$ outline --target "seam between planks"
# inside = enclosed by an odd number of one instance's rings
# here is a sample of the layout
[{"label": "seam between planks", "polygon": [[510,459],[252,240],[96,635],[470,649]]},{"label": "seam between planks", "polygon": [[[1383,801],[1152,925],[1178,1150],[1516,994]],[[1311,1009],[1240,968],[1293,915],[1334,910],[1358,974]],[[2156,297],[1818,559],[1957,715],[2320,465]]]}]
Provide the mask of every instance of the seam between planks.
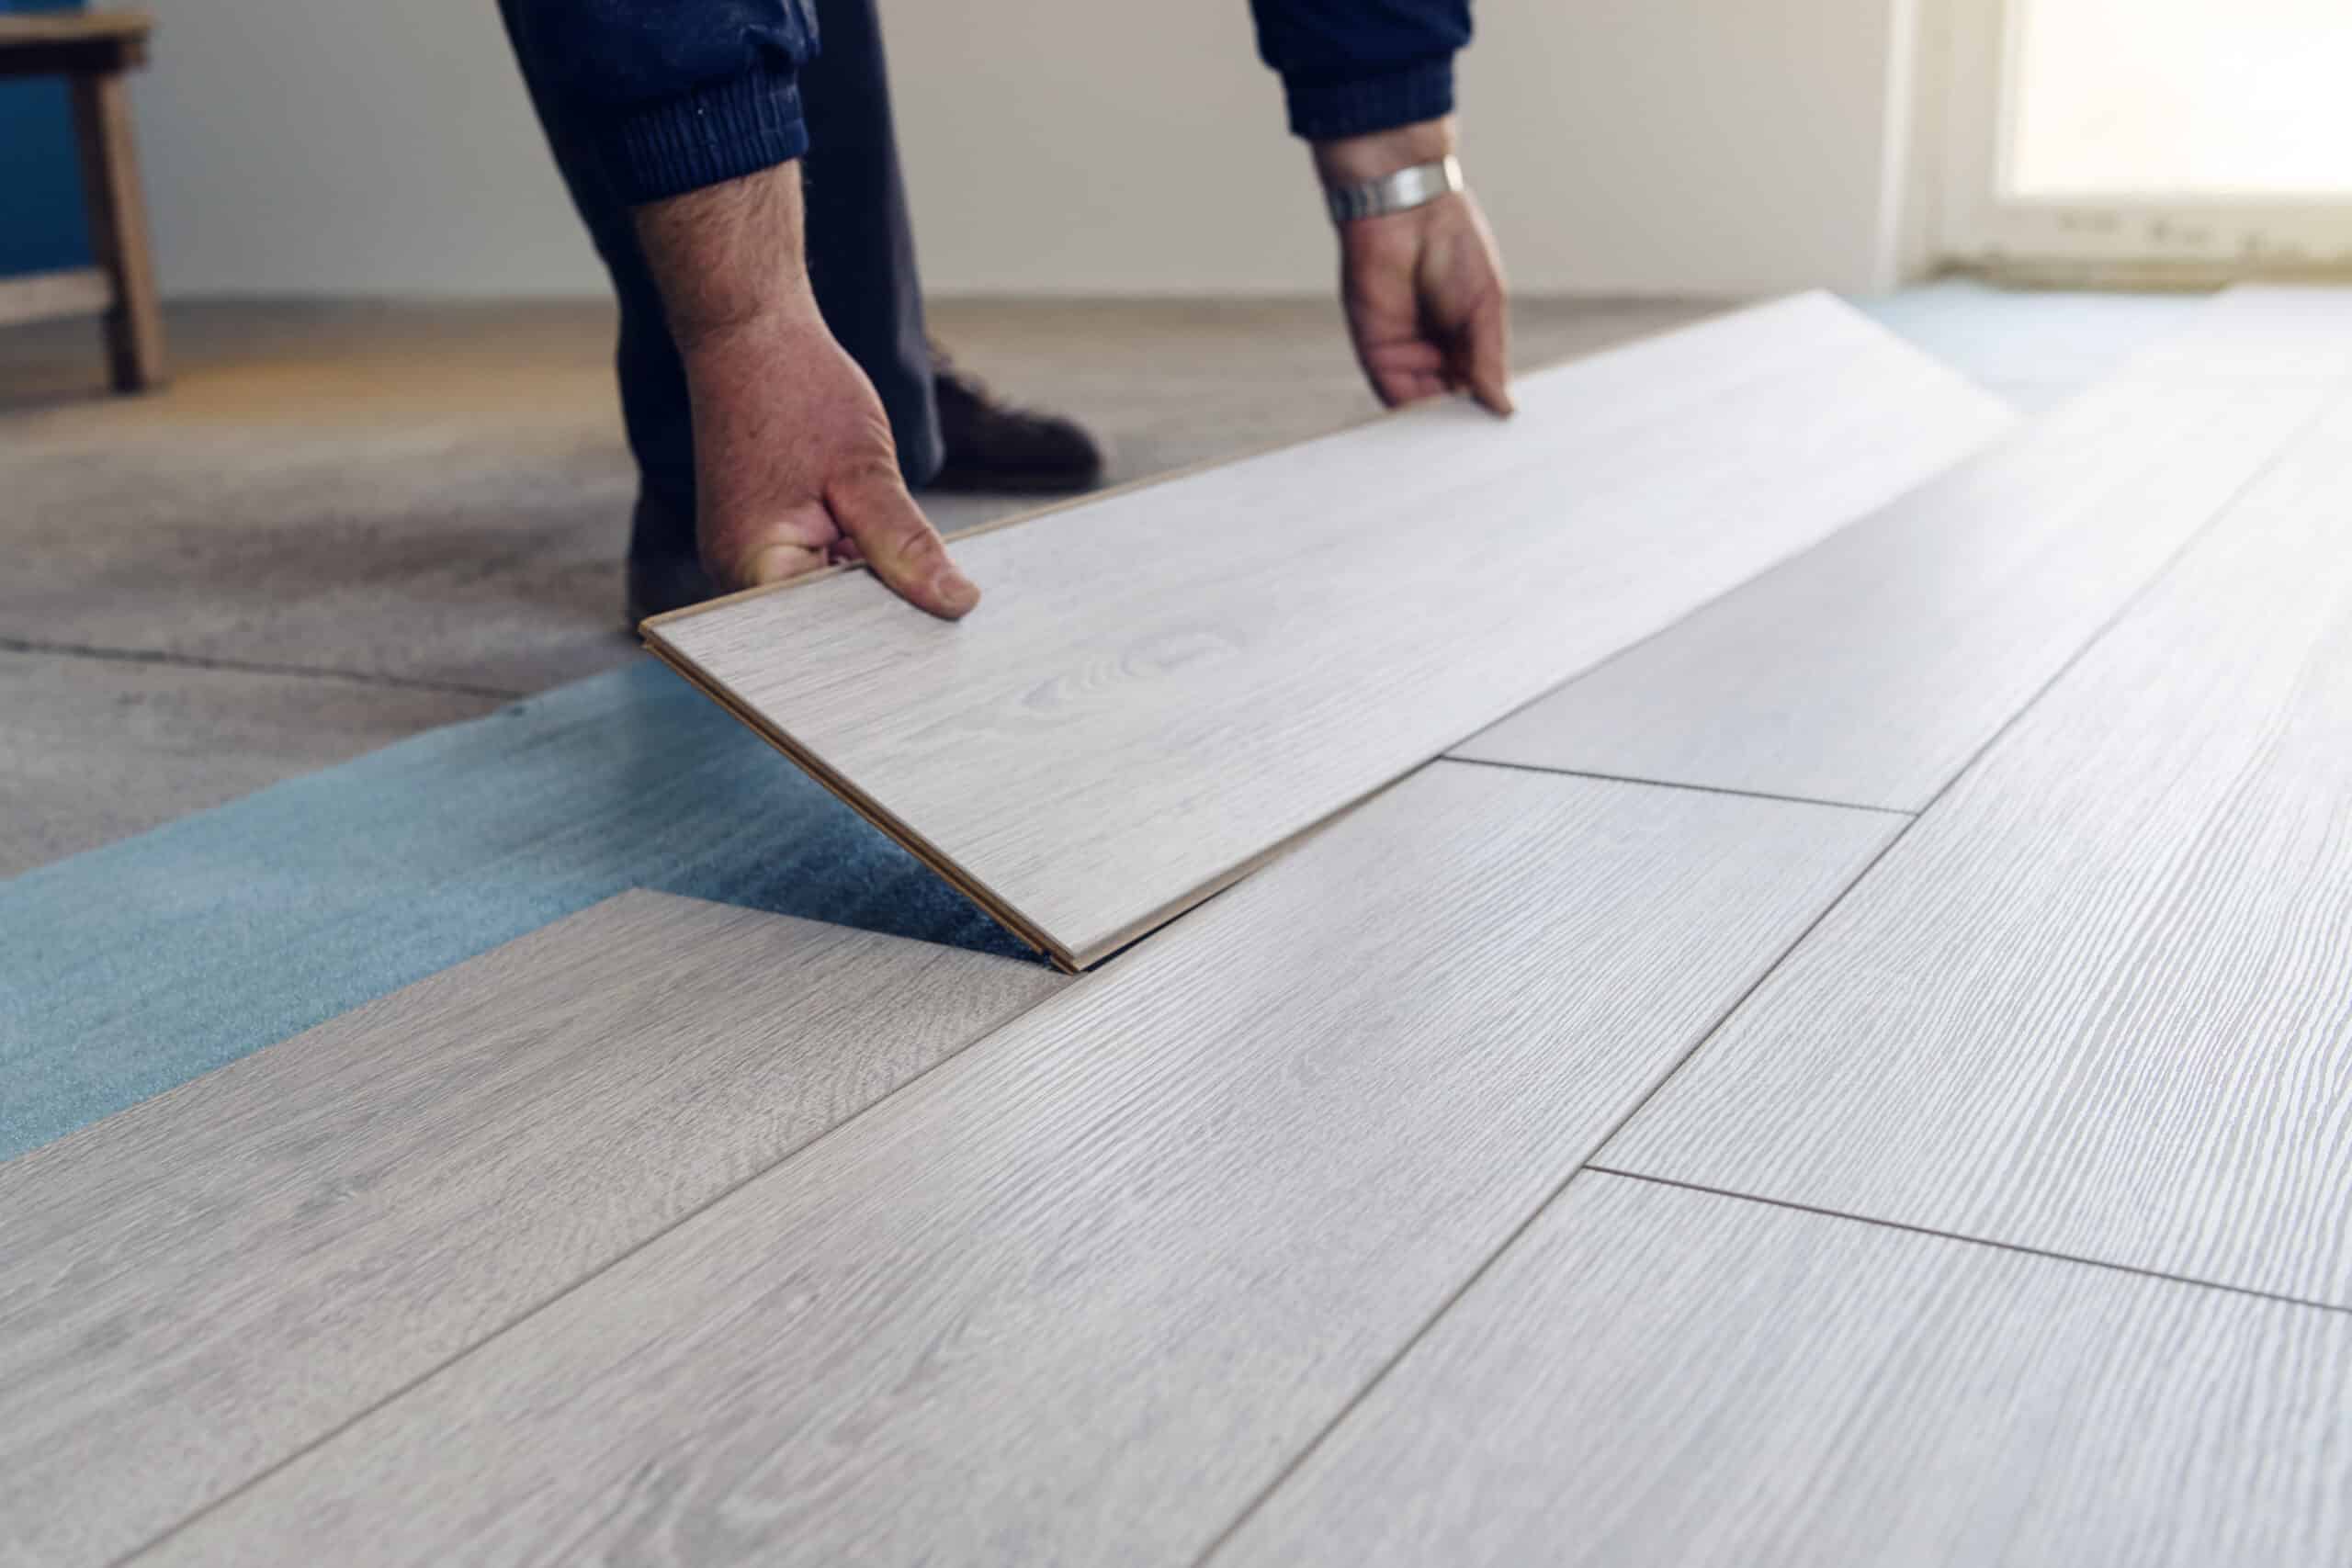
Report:
[{"label": "seam between planks", "polygon": [[1736,1201],[1759,1204],[1836,1220],[1929,1236],[1962,1245],[2012,1253],[2302,1308],[2352,1316],[2352,1306],[2283,1293],[2080,1254],[2041,1247],[1730,1189],[1589,1163],[1580,1171],[1669,1187]]},{"label": "seam between planks", "polygon": [[1919,814],[1912,809],[1687,782],[1652,778],[1460,755],[1448,751],[1433,760],[1461,765],[1500,768],[1607,782],[1878,814],[1911,818]]},{"label": "seam between planks", "polygon": [[886,1093],[769,1163],[754,1169],[573,1280],[522,1309],[475,1341],[461,1348],[311,1439],[300,1444],[229,1490],[191,1511],[147,1540],[109,1562],[108,1568],[126,1568],[192,1525],[243,1495],[310,1453],[335,1440],[365,1420],[404,1397],[757,1180],[797,1160],[979,1044],[1083,981],[1082,976],[1039,997]]},{"label": "seam between planks", "polygon": [[[1623,1177],[1630,1174],[1591,1163],[1624,1128],[1721,1031],[1723,1027],[1964,776],[2097,646],[2172,572],[2190,547],[2235,510],[2247,492],[2291,453],[2339,402],[2352,399],[2348,391],[2328,399],[2200,523],[2150,576],[2133,590],[1973,752],[1916,813],[1908,813],[1888,840],[1736,998],[1695,1037],[1693,1043],[1612,1122],[1581,1159],[1343,1404],[1288,1461],[1194,1559],[1193,1568],[1204,1568],[1454,1306],[1561,1197],[1579,1174],[1589,1169]],[[2039,1255],[2300,1305],[2345,1310],[2240,1287],[2221,1285],[2054,1253]],[[1826,1210],[1812,1212],[1897,1228],[1920,1230]],[[1634,786],[1702,788],[1630,779]],[[1719,1192],[1721,1196],[1771,1202],[1747,1194]],[[1476,765],[1476,760],[1442,756],[1440,760]],[[1560,771],[1501,763],[1534,773]],[[1978,1238],[1952,1235],[1950,1239],[1975,1243]]]}]

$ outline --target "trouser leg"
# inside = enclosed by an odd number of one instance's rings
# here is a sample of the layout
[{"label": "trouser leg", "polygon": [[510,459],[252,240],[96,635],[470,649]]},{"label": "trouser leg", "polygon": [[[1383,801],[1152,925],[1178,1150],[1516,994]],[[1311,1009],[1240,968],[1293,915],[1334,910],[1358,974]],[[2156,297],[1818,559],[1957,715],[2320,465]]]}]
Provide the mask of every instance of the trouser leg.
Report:
[{"label": "trouser leg", "polygon": [[800,90],[810,139],[804,187],[810,272],[819,306],[831,331],[873,381],[889,417],[902,468],[911,485],[928,481],[942,466],[942,447],[913,240],[896,148],[884,48],[875,0],[817,0],[820,56],[802,73]]},{"label": "trouser leg", "polygon": [[610,276],[620,312],[616,364],[626,431],[643,489],[654,504],[639,507],[630,553],[637,558],[693,554],[695,503],[692,428],[684,373],[628,209],[613,197],[597,173],[581,129],[570,123],[546,86],[537,63],[526,51],[509,0],[501,0],[501,10],[540,122],[570,195]]}]

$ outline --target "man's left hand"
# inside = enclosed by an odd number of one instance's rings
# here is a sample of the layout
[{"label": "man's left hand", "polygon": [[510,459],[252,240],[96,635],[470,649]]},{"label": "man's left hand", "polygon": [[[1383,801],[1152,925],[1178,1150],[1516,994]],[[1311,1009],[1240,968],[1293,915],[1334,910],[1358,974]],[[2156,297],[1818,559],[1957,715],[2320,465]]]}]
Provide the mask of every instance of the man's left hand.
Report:
[{"label": "man's left hand", "polygon": [[[1342,303],[1360,363],[1377,395],[1391,406],[1464,389],[1497,415],[1510,414],[1507,289],[1494,242],[1474,197],[1456,191],[1405,211],[1340,224]],[[1455,141],[1451,118],[1316,145],[1316,164],[1327,183],[1351,185],[1451,155]]]}]

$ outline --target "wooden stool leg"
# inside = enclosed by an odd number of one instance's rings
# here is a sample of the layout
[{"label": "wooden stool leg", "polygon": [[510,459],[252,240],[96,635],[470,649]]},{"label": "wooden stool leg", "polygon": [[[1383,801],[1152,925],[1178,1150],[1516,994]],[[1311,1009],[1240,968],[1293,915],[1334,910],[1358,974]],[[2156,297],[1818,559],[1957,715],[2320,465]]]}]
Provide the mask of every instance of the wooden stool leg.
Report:
[{"label": "wooden stool leg", "polygon": [[99,265],[112,280],[114,301],[105,319],[114,387],[120,391],[141,390],[160,384],[165,375],[163,330],[123,74],[77,75],[71,80],[72,100],[93,246]]}]

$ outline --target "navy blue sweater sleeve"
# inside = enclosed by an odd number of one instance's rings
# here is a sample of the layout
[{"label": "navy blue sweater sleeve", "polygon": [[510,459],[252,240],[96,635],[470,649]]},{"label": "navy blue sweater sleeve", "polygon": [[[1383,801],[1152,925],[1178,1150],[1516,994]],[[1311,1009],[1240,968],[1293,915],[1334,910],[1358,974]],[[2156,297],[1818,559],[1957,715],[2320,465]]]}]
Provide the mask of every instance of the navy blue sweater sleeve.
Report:
[{"label": "navy blue sweater sleeve", "polygon": [[1318,140],[1366,134],[1445,115],[1453,110],[1453,57],[1471,38],[1470,0],[1251,0],[1261,55],[1283,77],[1291,129],[1298,136]]},{"label": "navy blue sweater sleeve", "polygon": [[797,71],[818,53],[818,28],[809,0],[512,0],[509,9],[516,41],[564,112],[590,138],[597,162],[618,200],[634,206],[740,176],[801,156],[808,145],[797,90]]}]

